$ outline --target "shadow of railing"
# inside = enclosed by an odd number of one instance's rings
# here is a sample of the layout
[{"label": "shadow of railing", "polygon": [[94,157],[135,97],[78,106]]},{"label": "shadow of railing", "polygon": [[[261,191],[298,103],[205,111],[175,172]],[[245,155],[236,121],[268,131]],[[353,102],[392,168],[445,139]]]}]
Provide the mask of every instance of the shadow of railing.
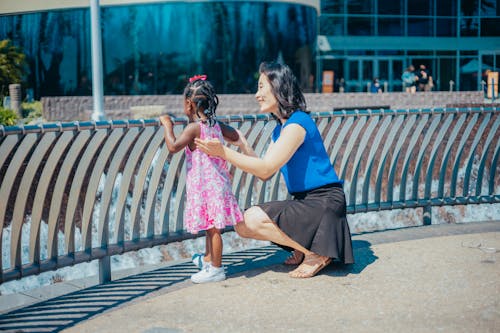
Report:
[{"label": "shadow of railing", "polygon": [[[126,303],[168,287],[181,284],[189,279],[198,269],[190,262],[186,262],[135,275],[94,286],[41,302],[0,315],[0,331],[25,332],[41,332],[45,331],[56,332],[75,325],[105,311],[117,308]],[[268,246],[224,255],[223,259],[228,275],[234,275],[247,270],[278,264],[285,259],[288,253],[275,246]]]}]

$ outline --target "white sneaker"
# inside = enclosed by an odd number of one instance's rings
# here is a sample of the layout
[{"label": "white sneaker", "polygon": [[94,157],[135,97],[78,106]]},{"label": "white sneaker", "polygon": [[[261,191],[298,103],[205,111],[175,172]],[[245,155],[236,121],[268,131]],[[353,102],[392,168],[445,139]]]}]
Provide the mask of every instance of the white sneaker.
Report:
[{"label": "white sneaker", "polygon": [[226,279],[226,276],[224,271],[224,267],[214,267],[209,263],[207,263],[200,272],[196,273],[191,276],[191,281],[194,283],[202,283],[215,282],[222,281]]},{"label": "white sneaker", "polygon": [[209,263],[204,260],[204,254],[199,253],[192,255],[192,261],[194,265],[201,269],[205,268]]}]

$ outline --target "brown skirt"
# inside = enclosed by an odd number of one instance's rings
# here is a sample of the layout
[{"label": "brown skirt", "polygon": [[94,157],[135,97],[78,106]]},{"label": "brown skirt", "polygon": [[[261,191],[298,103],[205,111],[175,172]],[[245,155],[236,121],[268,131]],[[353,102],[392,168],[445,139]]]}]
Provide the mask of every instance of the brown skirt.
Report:
[{"label": "brown skirt", "polygon": [[[351,236],[346,214],[346,206],[345,195],[341,184],[331,184],[307,192],[293,193],[293,200],[274,201],[258,204],[261,209],[265,211],[272,221],[276,222],[280,229],[292,239],[307,249],[317,254],[330,257],[347,264],[354,264]],[[293,250],[283,246],[287,250]]]}]

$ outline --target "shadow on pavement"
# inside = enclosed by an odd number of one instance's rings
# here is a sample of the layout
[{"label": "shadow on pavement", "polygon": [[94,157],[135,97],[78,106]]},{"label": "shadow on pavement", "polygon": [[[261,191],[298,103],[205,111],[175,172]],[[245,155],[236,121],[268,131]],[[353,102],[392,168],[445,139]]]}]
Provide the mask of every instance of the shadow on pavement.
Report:
[{"label": "shadow on pavement", "polygon": [[[178,286],[182,281],[189,285],[188,281],[191,275],[197,272],[197,268],[189,261],[183,263],[127,277],[104,284],[91,287],[41,302],[0,315],[0,331],[15,332],[57,332],[109,310],[117,308],[127,303],[164,288]],[[286,258],[287,253],[276,246],[268,246],[224,255],[223,263],[226,267],[228,275],[233,275],[243,271],[259,268],[280,263]]]}]

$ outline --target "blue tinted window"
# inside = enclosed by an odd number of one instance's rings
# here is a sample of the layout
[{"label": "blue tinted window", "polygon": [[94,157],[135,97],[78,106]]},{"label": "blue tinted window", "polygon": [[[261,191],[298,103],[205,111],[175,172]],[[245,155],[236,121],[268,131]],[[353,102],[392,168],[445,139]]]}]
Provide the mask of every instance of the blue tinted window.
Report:
[{"label": "blue tinted window", "polygon": [[404,2],[404,0],[396,0],[392,1],[379,1],[378,4],[378,13],[380,14],[393,15],[399,15],[403,14]]},{"label": "blue tinted window", "polygon": [[373,33],[373,19],[370,17],[352,17],[352,16],[348,18],[348,35],[372,35]]},{"label": "blue tinted window", "polygon": [[409,18],[408,21],[408,36],[431,36],[433,35],[432,24],[432,20],[430,19],[413,18]]},{"label": "blue tinted window", "polygon": [[432,15],[433,13],[433,0],[412,0],[408,1],[408,15]]},{"label": "blue tinted window", "polygon": [[348,13],[351,14],[369,14],[373,13],[373,1],[375,0],[358,0],[356,1],[349,1],[348,4]]},{"label": "blue tinted window", "polygon": [[404,32],[403,23],[403,22],[402,18],[379,18],[378,23],[378,33],[379,35],[388,36],[402,36]]},{"label": "blue tinted window", "polygon": [[[255,91],[255,74],[261,61],[281,58],[300,76],[300,67],[312,68],[312,59],[308,54],[312,53],[316,38],[317,16],[314,8],[295,4],[255,2],[227,2],[171,3],[102,7],[101,14],[103,53],[104,91],[105,95],[120,94],[158,94],[181,93],[189,76],[202,73],[206,74],[214,84],[218,93],[250,93]],[[28,83],[35,92],[35,97],[55,95],[91,95],[91,55],[89,9],[73,10],[61,10],[13,16],[0,16],[0,39],[14,38],[14,44],[22,47],[31,65]]]},{"label": "blue tinted window", "polygon": [[457,30],[456,28],[457,24],[457,20],[455,19],[437,19],[436,22],[436,34],[437,36],[450,37],[456,37],[457,35]]}]

